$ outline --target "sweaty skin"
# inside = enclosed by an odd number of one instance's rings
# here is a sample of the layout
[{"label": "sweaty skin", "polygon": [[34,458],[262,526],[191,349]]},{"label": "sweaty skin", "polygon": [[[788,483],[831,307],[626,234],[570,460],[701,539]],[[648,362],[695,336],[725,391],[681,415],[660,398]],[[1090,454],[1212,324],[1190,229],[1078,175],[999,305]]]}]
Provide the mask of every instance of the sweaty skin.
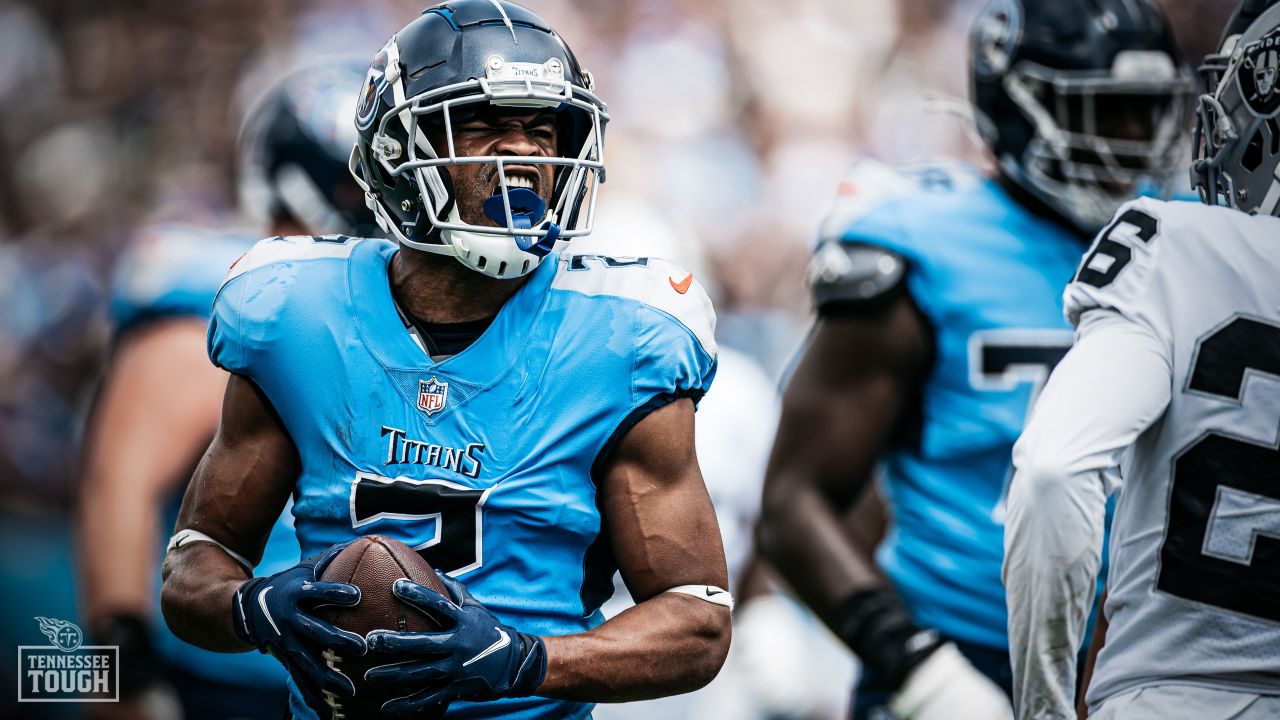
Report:
[{"label": "sweaty skin", "polygon": [[[883,308],[862,313],[820,318],[783,397],[783,413],[766,476],[759,540],[761,550],[807,605],[831,626],[837,622],[834,612],[839,603],[855,591],[885,586],[873,560],[874,545],[866,537],[852,538],[842,518],[869,487],[873,466],[890,442],[895,427],[910,405],[932,355],[926,327],[904,292]],[[855,515],[873,517],[876,513],[860,512]]]},{"label": "sweaty skin", "polygon": [[[473,321],[491,317],[525,283],[526,277],[503,280],[481,275],[449,257],[402,248],[392,259],[390,274],[393,293],[401,308],[419,321],[429,323],[449,323]],[[554,154],[558,140],[557,129],[550,112],[497,112],[458,121],[454,133],[454,149],[457,155],[544,156]],[[499,187],[496,171],[491,164],[462,164],[448,168],[463,221],[474,224],[493,226],[498,225],[480,209],[485,201]],[[507,173],[533,179],[535,192],[547,200],[552,186],[554,165],[507,165]],[[433,146],[447,153],[447,145],[442,131],[429,134]]]},{"label": "sweaty skin", "polygon": [[[516,156],[550,156],[556,153],[559,136],[554,114],[547,111],[492,111],[454,119],[454,148],[457,156],[507,155]],[[448,168],[462,219],[466,222],[479,225],[494,226],[499,224],[482,211],[483,201],[501,188],[497,170],[493,163],[455,165]],[[555,165],[507,163],[505,167],[508,177],[517,176],[530,179],[533,183],[533,191],[545,200],[549,199],[556,169]],[[447,144],[442,130],[428,133],[428,137],[438,152],[447,153]]]},{"label": "sweaty skin", "polygon": [[[536,694],[601,702],[642,699],[692,690],[710,682],[724,661],[730,640],[729,609],[663,590],[686,584],[727,585],[727,572],[715,516],[693,452],[693,402],[684,398],[655,411],[626,432],[598,481],[602,513],[622,575],[639,605],[589,632],[546,639],[549,672]],[[270,527],[293,490],[301,468],[297,450],[266,397],[247,379],[233,374],[228,382],[221,425],[188,490],[177,527],[197,529],[253,560],[260,556]],[[163,603],[166,619],[179,637],[210,650],[249,650],[234,633],[230,609],[234,590],[250,576],[221,548],[198,541],[173,550],[166,559]],[[453,259],[401,248],[391,264],[392,292],[403,310],[425,322],[456,322],[493,316],[524,280],[498,280],[467,270]],[[542,155],[554,153],[555,135],[539,138],[539,114],[514,115],[502,113],[465,124],[455,136],[457,154]],[[476,203],[487,197],[483,164],[451,168],[459,191],[459,202]],[[545,199],[551,186],[549,169],[536,186]],[[462,207],[464,218],[476,207]]]}]

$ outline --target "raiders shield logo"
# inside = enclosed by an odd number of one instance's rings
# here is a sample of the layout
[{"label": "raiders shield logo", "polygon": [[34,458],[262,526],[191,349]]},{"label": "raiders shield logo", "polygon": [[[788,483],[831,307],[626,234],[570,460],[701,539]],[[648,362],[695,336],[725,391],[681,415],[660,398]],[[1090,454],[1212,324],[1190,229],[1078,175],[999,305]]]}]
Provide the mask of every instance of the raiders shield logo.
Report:
[{"label": "raiders shield logo", "polygon": [[448,383],[439,381],[434,375],[430,380],[421,380],[419,385],[418,400],[417,404],[418,408],[429,416],[443,410],[447,401]]},{"label": "raiders shield logo", "polygon": [[1241,94],[1249,109],[1261,117],[1273,117],[1280,109],[1280,57],[1280,27],[1271,31],[1258,40],[1243,47],[1237,78]]}]

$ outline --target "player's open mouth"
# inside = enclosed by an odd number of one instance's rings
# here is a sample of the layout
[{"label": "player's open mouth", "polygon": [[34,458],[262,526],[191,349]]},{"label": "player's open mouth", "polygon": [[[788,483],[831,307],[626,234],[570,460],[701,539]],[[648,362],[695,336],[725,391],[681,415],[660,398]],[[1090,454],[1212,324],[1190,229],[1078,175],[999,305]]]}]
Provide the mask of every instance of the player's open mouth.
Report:
[{"label": "player's open mouth", "polygon": [[[507,189],[512,189],[521,188],[528,189],[537,193],[539,185],[539,178],[535,171],[531,169],[527,170],[515,170],[507,168],[505,174]],[[490,195],[496,195],[500,193],[502,185],[498,180],[495,172],[495,178],[492,190]]]}]

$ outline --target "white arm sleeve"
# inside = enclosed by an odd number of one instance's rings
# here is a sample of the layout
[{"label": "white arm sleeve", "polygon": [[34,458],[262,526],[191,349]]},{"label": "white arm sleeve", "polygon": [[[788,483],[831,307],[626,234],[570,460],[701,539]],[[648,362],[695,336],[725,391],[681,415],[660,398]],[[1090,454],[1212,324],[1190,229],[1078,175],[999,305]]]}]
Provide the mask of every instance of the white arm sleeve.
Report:
[{"label": "white arm sleeve", "polygon": [[1171,398],[1172,370],[1166,347],[1147,326],[1134,323],[1114,311],[1094,309],[1081,318],[1076,344],[1052,373],[1013,452],[1015,471],[1008,500],[1003,577],[1007,592],[1011,658],[1014,677],[1014,703],[1018,719],[1075,720],[1076,658],[1094,593],[1103,540],[1106,497],[1114,490],[1113,473],[1122,453],[1163,413]]}]

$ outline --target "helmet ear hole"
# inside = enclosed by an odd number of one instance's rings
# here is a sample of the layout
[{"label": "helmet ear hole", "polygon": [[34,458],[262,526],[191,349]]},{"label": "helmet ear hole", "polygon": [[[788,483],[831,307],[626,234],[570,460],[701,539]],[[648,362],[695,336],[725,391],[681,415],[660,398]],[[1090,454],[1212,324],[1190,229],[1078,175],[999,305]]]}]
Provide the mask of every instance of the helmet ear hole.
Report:
[{"label": "helmet ear hole", "polygon": [[1241,157],[1240,164],[1242,168],[1250,172],[1254,172],[1261,166],[1263,159],[1263,141],[1261,128],[1252,135]]},{"label": "helmet ear hole", "polygon": [[394,190],[399,182],[396,176],[383,172],[377,163],[371,163],[370,171],[376,181],[390,190]]},{"label": "helmet ear hole", "polygon": [[1265,121],[1270,135],[1270,156],[1280,155],[1280,123],[1278,123],[1276,118],[1271,118]]}]

